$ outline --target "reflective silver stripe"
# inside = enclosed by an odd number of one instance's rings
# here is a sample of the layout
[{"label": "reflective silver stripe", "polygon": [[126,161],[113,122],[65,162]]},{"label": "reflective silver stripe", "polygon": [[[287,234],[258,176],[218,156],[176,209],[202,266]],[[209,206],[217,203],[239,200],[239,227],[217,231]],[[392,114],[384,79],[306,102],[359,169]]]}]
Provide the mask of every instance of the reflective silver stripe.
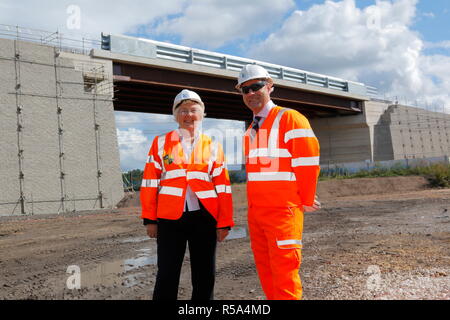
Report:
[{"label": "reflective silver stripe", "polygon": [[253,149],[249,151],[249,158],[260,157],[291,157],[290,152],[286,149],[279,149],[279,143],[278,145],[279,135],[279,127],[281,119],[284,113],[290,109],[286,108],[282,108],[278,113],[272,125],[268,139],[268,148]]},{"label": "reflective silver stripe", "polygon": [[195,192],[195,193],[199,199],[212,198],[217,198],[217,195],[215,191],[213,190],[210,190],[206,191],[201,191]]},{"label": "reflective silver stripe", "polygon": [[161,180],[173,179],[174,178],[182,177],[186,176],[186,170],[184,169],[175,169],[177,170],[172,170],[164,172],[162,175]]},{"label": "reflective silver stripe", "polygon": [[268,157],[285,158],[290,157],[292,156],[288,149],[276,149],[258,148],[260,149],[256,149],[250,150],[249,157],[249,158],[264,157]]},{"label": "reflective silver stripe", "polygon": [[[166,135],[163,135],[158,137],[158,153],[159,157],[163,162],[163,156],[165,144]],[[161,170],[165,171],[164,165],[163,164]]]},{"label": "reflective silver stripe", "polygon": [[159,192],[159,194],[161,194],[177,196],[181,197],[183,193],[183,189],[181,188],[172,187],[166,186],[162,186]]},{"label": "reflective silver stripe", "polygon": [[156,179],[142,179],[142,182],[141,187],[152,187],[154,188],[158,187],[159,183],[160,180]]},{"label": "reflective silver stripe", "polygon": [[217,158],[218,148],[219,150],[218,146],[218,142],[216,141],[212,141],[211,144],[211,159],[214,163],[215,162]]},{"label": "reflective silver stripe", "polygon": [[268,140],[268,148],[271,149],[278,149],[279,127],[280,122],[281,118],[286,111],[291,110],[287,108],[282,108],[278,113],[272,125],[272,126]]},{"label": "reflective silver stripe", "polygon": [[218,148],[218,142],[214,141],[212,141],[210,145],[210,151],[211,155],[208,164],[208,173],[211,172],[213,165],[217,158]]},{"label": "reflective silver stripe", "polygon": [[294,159],[293,158],[291,163],[292,167],[305,166],[314,166],[319,165],[320,161],[320,157],[318,156],[316,157],[301,157]]},{"label": "reflective silver stripe", "polygon": [[312,129],[295,129],[287,132],[286,133],[284,138],[284,142],[286,143],[290,140],[296,138],[301,138],[310,137],[314,138],[315,136],[315,135]]},{"label": "reflective silver stripe", "polygon": [[153,163],[156,168],[160,170],[162,170],[162,169],[159,163],[155,160],[153,156],[148,156],[147,161],[147,163]]},{"label": "reflective silver stripe", "polygon": [[216,192],[219,193],[227,193],[231,194],[232,193],[231,190],[231,186],[223,185],[217,185],[216,187],[215,185]]},{"label": "reflective silver stripe", "polygon": [[248,181],[296,181],[295,173],[291,172],[256,172],[254,173],[248,173]]},{"label": "reflective silver stripe", "polygon": [[278,241],[277,239],[277,245],[280,246],[296,244],[298,245],[302,245],[302,241],[300,240],[290,239],[292,240],[282,240]]},{"label": "reflective silver stripe", "polygon": [[196,179],[207,181],[210,181],[210,177],[208,173],[197,171],[189,171],[191,172],[187,172],[187,180]]},{"label": "reflective silver stripe", "polygon": [[224,165],[223,165],[219,167],[214,169],[212,173],[212,177],[216,177],[220,175],[222,172],[224,168]]}]

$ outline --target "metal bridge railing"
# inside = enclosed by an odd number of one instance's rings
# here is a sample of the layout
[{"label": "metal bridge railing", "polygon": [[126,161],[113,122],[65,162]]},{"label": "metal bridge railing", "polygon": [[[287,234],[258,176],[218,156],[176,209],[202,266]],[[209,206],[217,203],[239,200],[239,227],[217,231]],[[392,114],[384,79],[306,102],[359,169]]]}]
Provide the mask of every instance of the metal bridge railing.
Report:
[{"label": "metal bridge railing", "polygon": [[367,91],[367,95],[371,96],[372,97],[378,97],[379,93],[377,88],[370,86],[366,86]]},{"label": "metal bridge railing", "polygon": [[264,67],[274,79],[280,79],[309,85],[367,96],[377,96],[377,89],[374,87],[366,86],[362,83],[342,79],[328,76],[293,68],[272,64],[250,59],[218,53],[147,39],[118,35],[106,35],[102,34],[102,49],[117,53],[127,54],[152,58],[156,58],[191,64],[200,65],[215,68],[236,71],[240,71],[244,65],[251,63],[260,65]]}]

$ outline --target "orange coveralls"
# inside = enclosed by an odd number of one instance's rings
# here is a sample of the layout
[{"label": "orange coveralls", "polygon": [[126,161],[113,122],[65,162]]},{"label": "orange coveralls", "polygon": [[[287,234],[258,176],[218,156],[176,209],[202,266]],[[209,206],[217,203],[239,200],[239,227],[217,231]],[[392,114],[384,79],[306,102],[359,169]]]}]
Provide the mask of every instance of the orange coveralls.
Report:
[{"label": "orange coveralls", "polygon": [[319,144],[307,119],[297,111],[276,106],[272,109],[254,138],[250,137],[250,127],[244,136],[244,152],[246,159],[248,207],[248,222],[252,249],[259,278],[267,299],[289,300],[302,298],[302,288],[299,272],[301,261],[303,222],[303,205],[312,206],[314,201],[319,170]]}]

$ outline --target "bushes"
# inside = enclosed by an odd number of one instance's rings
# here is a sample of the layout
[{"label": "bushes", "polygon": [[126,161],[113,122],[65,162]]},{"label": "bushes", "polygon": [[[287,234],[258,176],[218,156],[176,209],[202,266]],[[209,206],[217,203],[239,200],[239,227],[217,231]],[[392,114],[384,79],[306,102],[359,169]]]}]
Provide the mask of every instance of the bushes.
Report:
[{"label": "bushes", "polygon": [[450,188],[450,165],[436,164],[431,166],[419,168],[418,169],[419,174],[425,176],[429,182],[431,187],[442,188]]},{"label": "bushes", "polygon": [[424,166],[410,167],[396,166],[389,168],[376,167],[371,170],[362,170],[355,173],[351,173],[345,168],[331,170],[327,172],[321,172],[318,180],[339,179],[361,178],[382,177],[404,176],[417,175],[423,176],[428,180],[431,187],[440,188],[450,188],[450,165],[442,164],[431,164],[433,165]]},{"label": "bushes", "polygon": [[143,174],[143,170],[135,169],[127,172],[123,172],[122,175],[123,185],[125,190],[128,191],[134,190],[135,191],[139,191],[141,186]]}]

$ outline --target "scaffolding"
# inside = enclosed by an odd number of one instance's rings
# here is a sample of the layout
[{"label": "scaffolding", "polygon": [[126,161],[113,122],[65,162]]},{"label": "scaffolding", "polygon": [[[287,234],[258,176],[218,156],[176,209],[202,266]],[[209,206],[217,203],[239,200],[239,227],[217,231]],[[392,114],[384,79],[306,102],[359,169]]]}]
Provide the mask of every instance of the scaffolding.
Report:
[{"label": "scaffolding", "polygon": [[[102,42],[85,38],[77,39],[68,38],[57,31],[52,33],[40,30],[9,26],[0,24],[0,36],[14,41],[14,57],[0,56],[0,60],[12,62],[14,66],[14,92],[8,92],[15,96],[15,102],[17,129],[18,192],[18,200],[0,201],[0,207],[7,205],[12,207],[11,215],[19,211],[21,215],[35,214],[35,204],[48,203],[59,203],[58,215],[60,213],[76,211],[76,203],[82,201],[89,201],[94,202],[93,207],[105,208],[105,201],[109,196],[105,195],[105,187],[102,183],[102,161],[100,149],[102,131],[98,113],[100,112],[97,105],[99,101],[113,102],[113,81],[103,63],[78,59],[70,57],[73,62],[73,67],[61,63],[61,52],[66,52],[78,55],[88,55],[92,49],[100,47]],[[28,129],[24,123],[23,115],[26,110],[23,101],[24,97],[36,97],[54,100],[55,110],[57,117],[57,128],[59,161],[54,165],[58,167],[59,175],[59,188],[60,198],[35,199],[31,190],[26,191],[26,158],[32,156],[24,150],[24,132]],[[93,122],[91,127],[95,134],[97,194],[83,195],[68,195],[66,178],[67,172],[66,164],[64,116],[64,105],[66,100],[77,100],[85,103],[92,102]],[[55,90],[54,95],[46,94],[39,92],[24,92],[22,82],[24,69],[21,64],[45,66],[54,69]],[[53,61],[39,61],[39,59],[24,59],[21,50],[21,41],[31,42],[48,47],[53,47]],[[61,75],[62,70],[76,70],[82,74],[82,81],[63,81]],[[79,96],[70,96],[64,95],[64,85],[78,85],[82,88]],[[113,206],[111,193],[111,207]]]},{"label": "scaffolding", "polygon": [[91,38],[74,34],[70,35],[67,33],[62,33],[58,31],[52,32],[37,29],[25,28],[23,27],[0,24],[0,37],[7,39],[18,40],[38,43],[44,45],[56,47],[60,51],[88,55],[92,49],[97,49],[101,48],[101,40]]}]

